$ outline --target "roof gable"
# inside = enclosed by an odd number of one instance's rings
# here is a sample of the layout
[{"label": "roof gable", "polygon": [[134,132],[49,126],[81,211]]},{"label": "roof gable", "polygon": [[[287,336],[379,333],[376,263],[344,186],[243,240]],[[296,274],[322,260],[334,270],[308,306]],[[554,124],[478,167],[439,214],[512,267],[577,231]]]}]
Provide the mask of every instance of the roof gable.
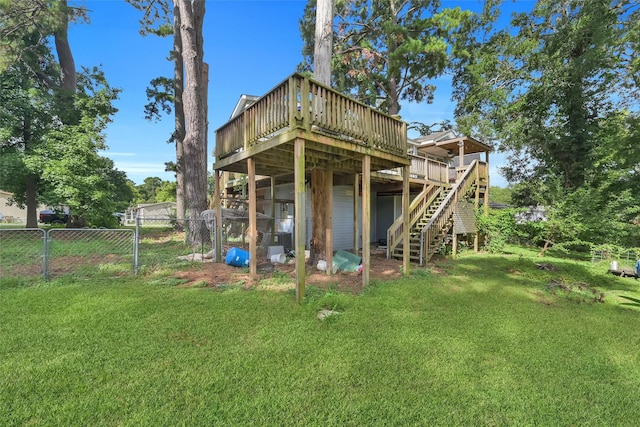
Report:
[{"label": "roof gable", "polygon": [[243,94],[238,101],[231,115],[230,120],[231,120],[238,116],[245,110],[256,102],[260,97],[258,96]]}]

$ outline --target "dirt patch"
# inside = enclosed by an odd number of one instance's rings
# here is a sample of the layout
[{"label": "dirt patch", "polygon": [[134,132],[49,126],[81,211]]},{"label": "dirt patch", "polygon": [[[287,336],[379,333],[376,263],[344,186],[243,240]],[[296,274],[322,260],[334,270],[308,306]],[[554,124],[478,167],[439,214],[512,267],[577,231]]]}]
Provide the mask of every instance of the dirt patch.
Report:
[{"label": "dirt patch", "polygon": [[[270,289],[295,289],[295,268],[294,259],[288,259],[286,264],[272,264],[265,258],[258,260],[258,276],[252,279],[247,268],[239,268],[220,263],[205,263],[195,262],[192,268],[178,272],[174,275],[185,282],[180,286],[194,286],[220,287],[226,285],[234,285]],[[324,272],[317,270],[315,266],[306,265],[306,284],[323,288],[336,287],[340,290],[358,293],[362,290],[362,274],[340,271],[333,275],[328,275]],[[370,267],[370,280],[385,280],[400,278],[402,264],[400,260],[387,260],[384,253],[372,253]]]}]

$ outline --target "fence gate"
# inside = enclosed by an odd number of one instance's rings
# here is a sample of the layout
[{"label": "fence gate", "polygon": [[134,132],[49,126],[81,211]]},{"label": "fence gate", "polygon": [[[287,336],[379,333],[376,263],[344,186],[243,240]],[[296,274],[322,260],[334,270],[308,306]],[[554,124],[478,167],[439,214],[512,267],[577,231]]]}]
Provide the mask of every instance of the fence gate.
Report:
[{"label": "fence gate", "polygon": [[45,249],[46,241],[45,237],[46,233],[44,229],[0,229],[0,277],[22,277],[39,275],[43,275],[45,271]]},{"label": "fence gate", "polygon": [[136,270],[135,243],[135,231],[128,229],[73,229],[60,228],[47,230],[47,254],[44,273],[46,278],[70,273],[79,274],[88,273],[112,264],[130,264],[132,269]]}]

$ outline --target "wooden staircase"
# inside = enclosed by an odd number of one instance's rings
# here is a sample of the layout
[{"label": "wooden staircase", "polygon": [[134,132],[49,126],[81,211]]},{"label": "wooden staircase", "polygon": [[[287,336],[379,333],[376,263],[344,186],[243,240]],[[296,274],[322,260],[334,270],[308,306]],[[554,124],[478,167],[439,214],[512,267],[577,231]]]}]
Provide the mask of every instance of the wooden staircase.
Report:
[{"label": "wooden staircase", "polygon": [[[420,197],[425,199],[424,205],[425,209],[422,210],[422,214],[417,216],[410,229],[409,236],[409,249],[410,253],[409,257],[412,262],[420,263],[421,231],[429,222],[447,196],[450,192],[452,188],[444,187],[437,187],[432,191],[423,192]],[[404,250],[402,244],[395,245],[391,253],[391,257],[398,259],[402,259]]]},{"label": "wooden staircase", "polygon": [[[461,176],[453,187],[431,185],[421,192],[411,203],[409,209],[409,260],[424,265],[434,254],[438,252],[453,226],[453,217],[457,203],[462,200],[467,200],[472,197],[478,197],[479,191],[486,191],[487,179],[481,166],[475,160]],[[387,256],[401,259],[403,255],[403,231],[402,216],[393,223],[387,232],[388,237]]]}]

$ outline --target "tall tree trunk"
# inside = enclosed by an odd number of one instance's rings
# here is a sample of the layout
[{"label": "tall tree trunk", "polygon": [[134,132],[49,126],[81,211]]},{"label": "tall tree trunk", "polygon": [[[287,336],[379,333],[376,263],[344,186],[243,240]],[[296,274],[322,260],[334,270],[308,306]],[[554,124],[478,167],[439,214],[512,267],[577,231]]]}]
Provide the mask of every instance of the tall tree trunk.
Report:
[{"label": "tall tree trunk", "polygon": [[[327,86],[331,87],[331,61],[333,45],[333,0],[318,0],[316,8],[316,20],[314,54],[314,79]],[[309,262],[310,266],[316,263],[316,259],[326,259],[326,240],[327,218],[326,206],[328,206],[326,187],[327,171],[314,168],[311,172],[312,235]],[[326,108],[323,102],[321,108]]]},{"label": "tall tree trunk", "polygon": [[326,240],[327,218],[328,195],[326,189],[327,171],[319,169],[312,169],[311,174],[311,190],[312,212],[312,235],[310,252],[310,256],[308,261],[309,265],[314,265],[317,259],[326,259]]},{"label": "tall tree trunk", "polygon": [[27,215],[26,222],[26,228],[37,228],[38,226],[37,205],[38,207],[37,194],[37,176],[30,174],[27,177],[25,196],[26,200]]},{"label": "tall tree trunk", "polygon": [[57,31],[54,32],[56,51],[61,70],[62,89],[69,92],[74,93],[76,89],[77,81],[75,64],[68,40],[68,29],[70,9],[68,7],[67,0],[60,0],[61,6],[59,16],[59,25]]},{"label": "tall tree trunk", "polygon": [[398,97],[398,93],[397,80],[393,77],[389,79],[389,92],[387,95],[389,107],[388,105],[388,114],[393,116],[398,114],[400,110],[400,106]]},{"label": "tall tree trunk", "polygon": [[180,30],[183,43],[183,53],[186,81],[183,98],[186,130],[183,145],[185,203],[188,215],[192,223],[187,238],[188,243],[193,245],[201,242],[202,238],[199,225],[197,221],[201,212],[207,208],[207,160],[205,107],[207,100],[203,97],[204,89],[202,85],[203,51],[202,26],[205,10],[205,0],[175,0],[178,6],[181,19],[181,26]]},{"label": "tall tree trunk", "polygon": [[[185,135],[185,117],[183,101],[184,79],[184,71],[182,49],[182,41],[180,29],[181,22],[180,15],[180,9],[174,3],[174,44],[173,51],[174,73],[174,101],[175,123],[176,163],[176,216],[180,220],[185,218],[184,182],[184,176],[183,143]],[[182,222],[177,223],[182,227]]]},{"label": "tall tree trunk", "polygon": [[333,0],[318,0],[316,8],[315,43],[314,48],[314,79],[328,86],[331,86],[331,61],[333,45]]}]

